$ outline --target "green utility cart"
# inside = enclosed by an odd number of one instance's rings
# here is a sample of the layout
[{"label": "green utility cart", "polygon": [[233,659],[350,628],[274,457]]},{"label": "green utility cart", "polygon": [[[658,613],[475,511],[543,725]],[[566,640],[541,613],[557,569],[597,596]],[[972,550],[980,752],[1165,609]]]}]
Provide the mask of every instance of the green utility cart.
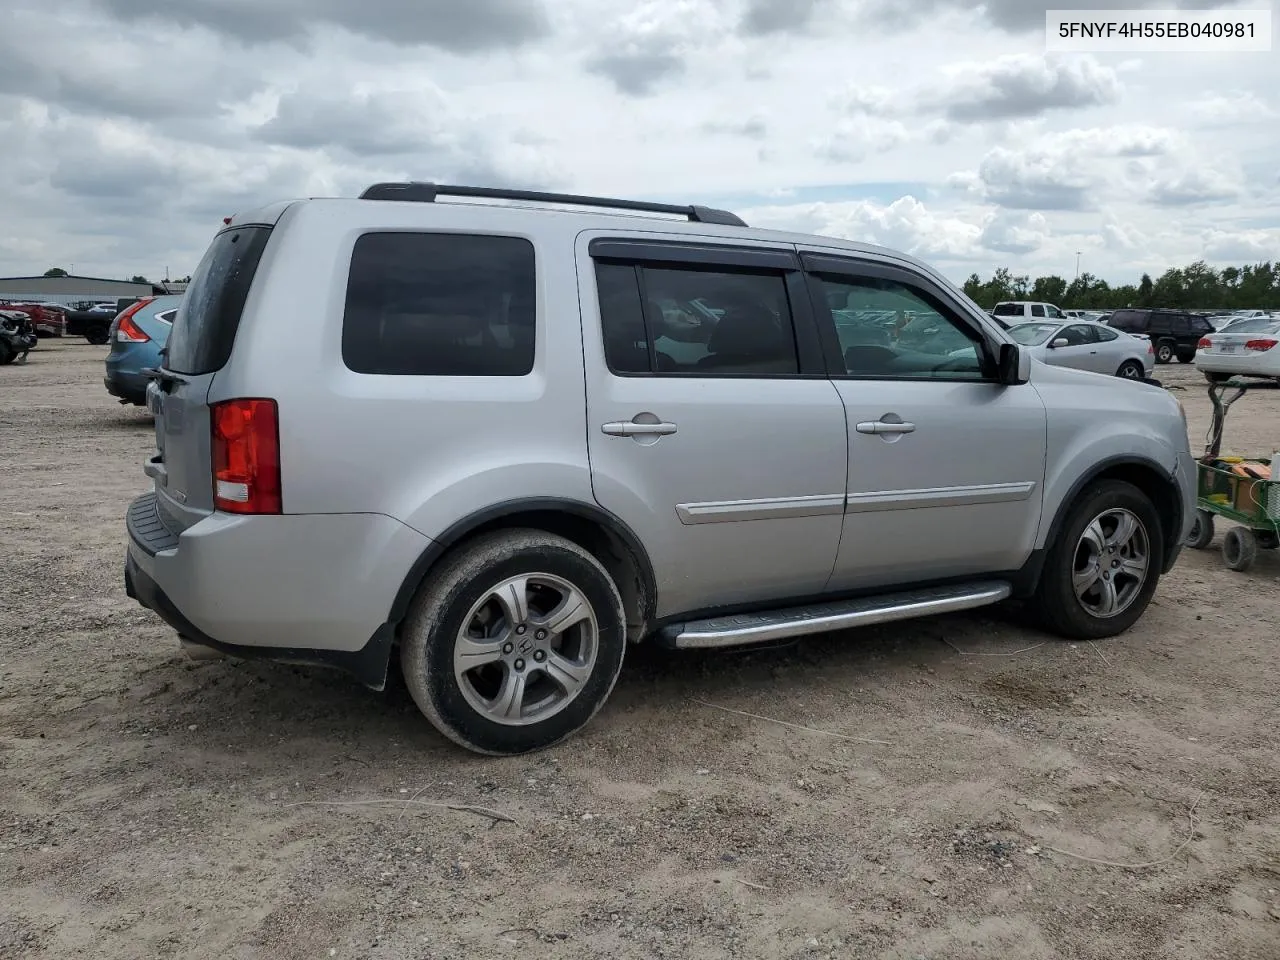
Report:
[{"label": "green utility cart", "polygon": [[1214,519],[1220,516],[1237,524],[1226,531],[1221,547],[1224,561],[1230,569],[1243,572],[1253,564],[1259,549],[1276,549],[1280,544],[1280,477],[1274,476],[1277,458],[1220,457],[1220,449],[1227,413],[1233,403],[1251,391],[1280,389],[1280,383],[1271,379],[1247,380],[1234,378],[1223,382],[1210,383],[1208,392],[1214,410],[1205,452],[1198,464],[1197,518],[1186,544],[1195,549],[1205,549],[1214,538]]}]

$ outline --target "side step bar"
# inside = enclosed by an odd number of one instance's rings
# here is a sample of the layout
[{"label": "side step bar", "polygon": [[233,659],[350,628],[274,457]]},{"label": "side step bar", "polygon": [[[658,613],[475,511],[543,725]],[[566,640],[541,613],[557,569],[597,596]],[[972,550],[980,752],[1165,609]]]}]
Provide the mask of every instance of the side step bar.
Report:
[{"label": "side step bar", "polygon": [[987,581],[941,587],[751,614],[728,616],[689,622],[675,628],[672,643],[677,649],[700,649],[746,645],[971,609],[997,603],[1010,597],[1013,588],[1006,581]]}]

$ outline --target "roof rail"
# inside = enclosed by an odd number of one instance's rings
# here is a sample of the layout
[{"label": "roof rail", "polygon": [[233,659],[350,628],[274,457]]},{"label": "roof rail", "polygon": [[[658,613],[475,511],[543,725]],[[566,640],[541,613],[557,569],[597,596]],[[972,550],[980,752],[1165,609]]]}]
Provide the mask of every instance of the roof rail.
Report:
[{"label": "roof rail", "polygon": [[438,196],[466,197],[592,206],[602,208],[682,215],[694,222],[746,227],[746,223],[736,215],[728,211],[697,205],[679,205],[523,190],[453,185],[442,185],[426,182],[385,182],[371,185],[360,195],[360,199],[420,202],[434,202]]}]

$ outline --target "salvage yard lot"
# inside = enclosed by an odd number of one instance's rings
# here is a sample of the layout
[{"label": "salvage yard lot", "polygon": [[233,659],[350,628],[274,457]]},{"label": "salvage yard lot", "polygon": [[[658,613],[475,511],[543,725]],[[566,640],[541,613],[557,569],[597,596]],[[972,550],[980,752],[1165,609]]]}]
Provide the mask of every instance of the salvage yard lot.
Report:
[{"label": "salvage yard lot", "polygon": [[[1132,633],[1099,645],[1056,642],[1002,615],[940,618],[740,654],[670,655],[634,650],[606,709],[578,736],[545,754],[482,760],[447,744],[419,715],[397,675],[382,695],[325,670],[233,661],[186,662],[169,628],[123,595],[123,510],[146,485],[140,464],[153,445],[150,419],[137,408],[117,406],[102,389],[102,347],[43,340],[26,365],[0,368],[0,944],[0,957],[600,957],[1140,958],[1274,960],[1280,953],[1280,555],[1264,552],[1249,575],[1227,572],[1216,550],[1186,553]],[[1280,397],[1245,398],[1229,419],[1224,451],[1268,454],[1280,444]],[[1157,368],[1188,409],[1196,453],[1209,419],[1202,379],[1191,367]],[[716,706],[787,721],[808,731],[724,711]]]}]

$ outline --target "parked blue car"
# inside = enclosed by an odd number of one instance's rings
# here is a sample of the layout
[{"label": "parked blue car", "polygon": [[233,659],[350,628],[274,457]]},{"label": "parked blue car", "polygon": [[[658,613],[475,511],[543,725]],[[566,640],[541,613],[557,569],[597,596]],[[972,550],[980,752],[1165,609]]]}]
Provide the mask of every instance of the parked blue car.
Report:
[{"label": "parked blue car", "polygon": [[183,298],[180,294],[143,299],[125,309],[111,323],[109,335],[110,348],[105,363],[105,384],[107,391],[123,404],[145,405],[148,379],[143,370],[161,366],[160,350],[165,346],[178,306]]}]

